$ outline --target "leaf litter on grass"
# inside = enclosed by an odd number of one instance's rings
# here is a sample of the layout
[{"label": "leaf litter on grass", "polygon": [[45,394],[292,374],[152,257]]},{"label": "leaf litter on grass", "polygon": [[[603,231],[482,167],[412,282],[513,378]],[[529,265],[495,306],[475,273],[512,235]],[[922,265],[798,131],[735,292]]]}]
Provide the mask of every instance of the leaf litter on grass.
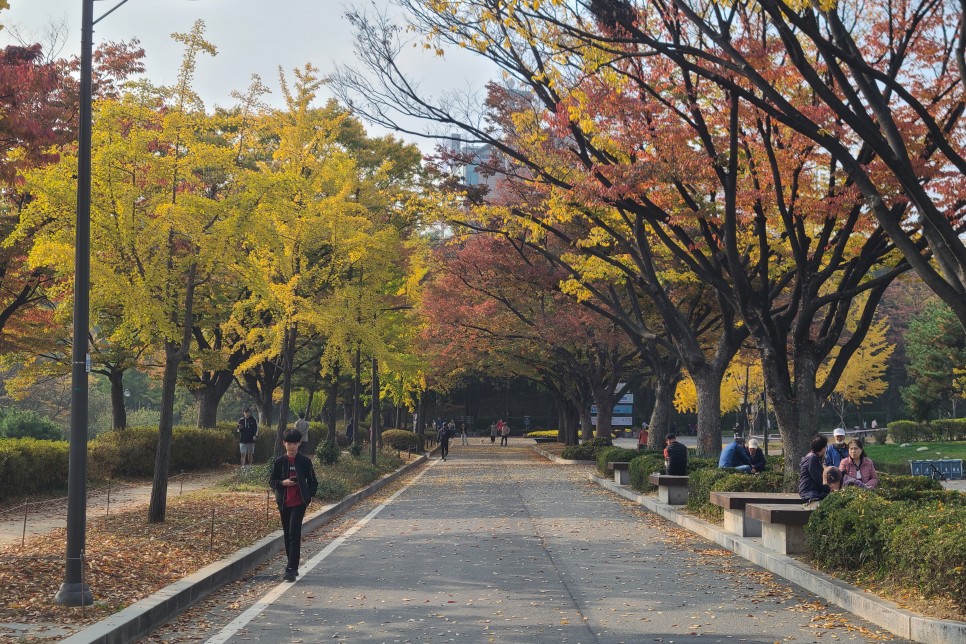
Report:
[{"label": "leaf litter on grass", "polygon": [[[104,618],[197,570],[250,544],[278,528],[277,512],[266,513],[264,494],[253,494],[201,492],[168,501],[165,523],[148,524],[146,509],[140,508],[90,520],[87,528],[84,579],[92,591],[95,604],[84,608],[59,606],[52,601],[63,580],[65,555],[65,529],[59,529],[31,538],[22,549],[18,544],[0,547],[0,622],[25,623],[54,623],[79,627]],[[212,539],[212,509],[214,513],[214,535]]]}]

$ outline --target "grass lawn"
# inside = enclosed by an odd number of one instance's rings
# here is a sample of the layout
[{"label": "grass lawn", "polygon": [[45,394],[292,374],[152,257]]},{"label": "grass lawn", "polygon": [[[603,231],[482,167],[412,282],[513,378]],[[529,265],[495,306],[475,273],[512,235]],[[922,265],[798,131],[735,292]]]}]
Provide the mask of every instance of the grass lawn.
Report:
[{"label": "grass lawn", "polygon": [[[865,446],[865,452],[874,462],[877,469],[896,474],[911,474],[909,461],[916,460],[961,459],[966,460],[966,441],[959,442],[920,442],[910,443],[905,447],[894,444],[879,445],[873,444]],[[921,447],[926,447],[926,450],[916,451]]]}]

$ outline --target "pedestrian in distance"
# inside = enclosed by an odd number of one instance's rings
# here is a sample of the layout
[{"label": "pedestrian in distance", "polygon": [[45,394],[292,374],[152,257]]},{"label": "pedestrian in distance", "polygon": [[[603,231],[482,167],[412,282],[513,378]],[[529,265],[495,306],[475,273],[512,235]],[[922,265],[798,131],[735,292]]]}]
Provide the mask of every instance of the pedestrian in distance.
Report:
[{"label": "pedestrian in distance", "polygon": [[350,444],[353,442],[354,434],[354,429],[353,422],[350,420],[346,428],[346,435],[347,443]]},{"label": "pedestrian in distance", "polygon": [[451,436],[449,427],[445,423],[438,431],[437,437],[441,447],[441,457],[444,462],[449,453],[449,441]]},{"label": "pedestrian in distance", "polygon": [[665,438],[666,446],[664,450],[665,466],[666,475],[681,476],[686,476],[688,468],[688,452],[687,448],[684,444],[677,442],[675,434],[668,434]]},{"label": "pedestrian in distance", "polygon": [[256,419],[252,416],[250,408],[246,407],[243,411],[243,415],[239,420],[236,429],[239,438],[240,464],[242,467],[253,464],[254,460],[254,449],[258,431],[258,424]]},{"label": "pedestrian in distance", "polygon": [[501,446],[508,446],[508,439],[510,431],[509,425],[501,420],[502,426],[500,434],[501,436]]},{"label": "pedestrian in distance", "polygon": [[310,454],[308,442],[309,423],[305,418],[305,412],[301,412],[298,414],[298,418],[293,427],[300,432],[302,436],[299,451],[304,454],[308,455]]},{"label": "pedestrian in distance", "polygon": [[490,438],[491,444],[495,443],[498,432],[497,423],[491,423],[489,427],[490,433]]},{"label": "pedestrian in distance", "polygon": [[460,427],[461,439],[461,445],[466,446],[469,444],[466,432],[466,423],[461,423]]},{"label": "pedestrian in distance", "polygon": [[283,438],[285,453],[277,458],[273,463],[269,481],[270,486],[274,491],[282,525],[286,556],[285,581],[295,581],[299,568],[302,522],[307,508],[318,489],[318,482],[311,458],[299,452],[302,437],[298,429],[287,430]]}]

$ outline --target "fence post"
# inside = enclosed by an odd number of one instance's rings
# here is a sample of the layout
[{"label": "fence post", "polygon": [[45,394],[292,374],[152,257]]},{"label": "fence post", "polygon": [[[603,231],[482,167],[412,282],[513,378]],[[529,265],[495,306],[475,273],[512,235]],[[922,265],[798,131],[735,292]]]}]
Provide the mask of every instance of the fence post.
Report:
[{"label": "fence post", "polygon": [[267,522],[270,518],[270,502],[271,492],[270,490],[266,492],[266,520]]},{"label": "fence post", "polygon": [[107,500],[106,514],[105,519],[105,523],[107,523],[109,518],[111,498],[111,483],[112,483],[111,479],[108,479]]},{"label": "fence post", "polygon": [[184,472],[182,471],[179,475],[180,479],[180,483],[179,496],[183,494],[183,488],[184,480],[183,476]]},{"label": "fence post", "polygon": [[25,509],[24,514],[24,518],[22,535],[22,539],[21,548],[25,547],[25,536],[27,523],[27,519],[29,504],[25,502],[24,507]]},{"label": "fence post", "polygon": [[209,545],[209,552],[213,552],[213,544],[215,524],[215,510],[212,506],[211,515],[210,542]]}]

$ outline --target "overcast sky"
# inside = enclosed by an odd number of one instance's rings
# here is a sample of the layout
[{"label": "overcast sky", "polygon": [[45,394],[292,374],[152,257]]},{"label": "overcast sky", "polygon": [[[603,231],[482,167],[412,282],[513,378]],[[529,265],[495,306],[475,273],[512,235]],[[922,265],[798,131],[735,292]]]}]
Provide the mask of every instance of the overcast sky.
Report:
[{"label": "overcast sky", "polygon": [[[196,88],[209,107],[232,104],[231,91],[247,89],[253,73],[257,73],[273,93],[264,100],[279,106],[278,71],[279,64],[290,75],[291,70],[310,62],[325,74],[332,71],[335,63],[352,63],[351,29],[343,15],[351,5],[390,7],[390,0],[131,0],[95,26],[95,43],[137,38],[146,51],[147,77],[157,84],[173,84],[180,60],[181,46],[169,39],[172,32],[188,32],[197,18],[206,23],[206,38],[219,49],[215,59],[203,55],[198,64]],[[82,0],[10,0],[10,10],[0,13],[0,23],[19,31],[25,40],[42,42],[51,25],[64,24],[66,37],[60,55],[69,56],[79,51]],[[445,63],[438,63],[431,57],[423,57],[410,67],[425,89],[435,92],[451,89],[481,88],[493,73],[490,67],[479,58],[460,52],[449,53]],[[95,18],[104,14],[121,0],[95,0]],[[11,43],[11,34],[0,30],[0,44]]]}]

